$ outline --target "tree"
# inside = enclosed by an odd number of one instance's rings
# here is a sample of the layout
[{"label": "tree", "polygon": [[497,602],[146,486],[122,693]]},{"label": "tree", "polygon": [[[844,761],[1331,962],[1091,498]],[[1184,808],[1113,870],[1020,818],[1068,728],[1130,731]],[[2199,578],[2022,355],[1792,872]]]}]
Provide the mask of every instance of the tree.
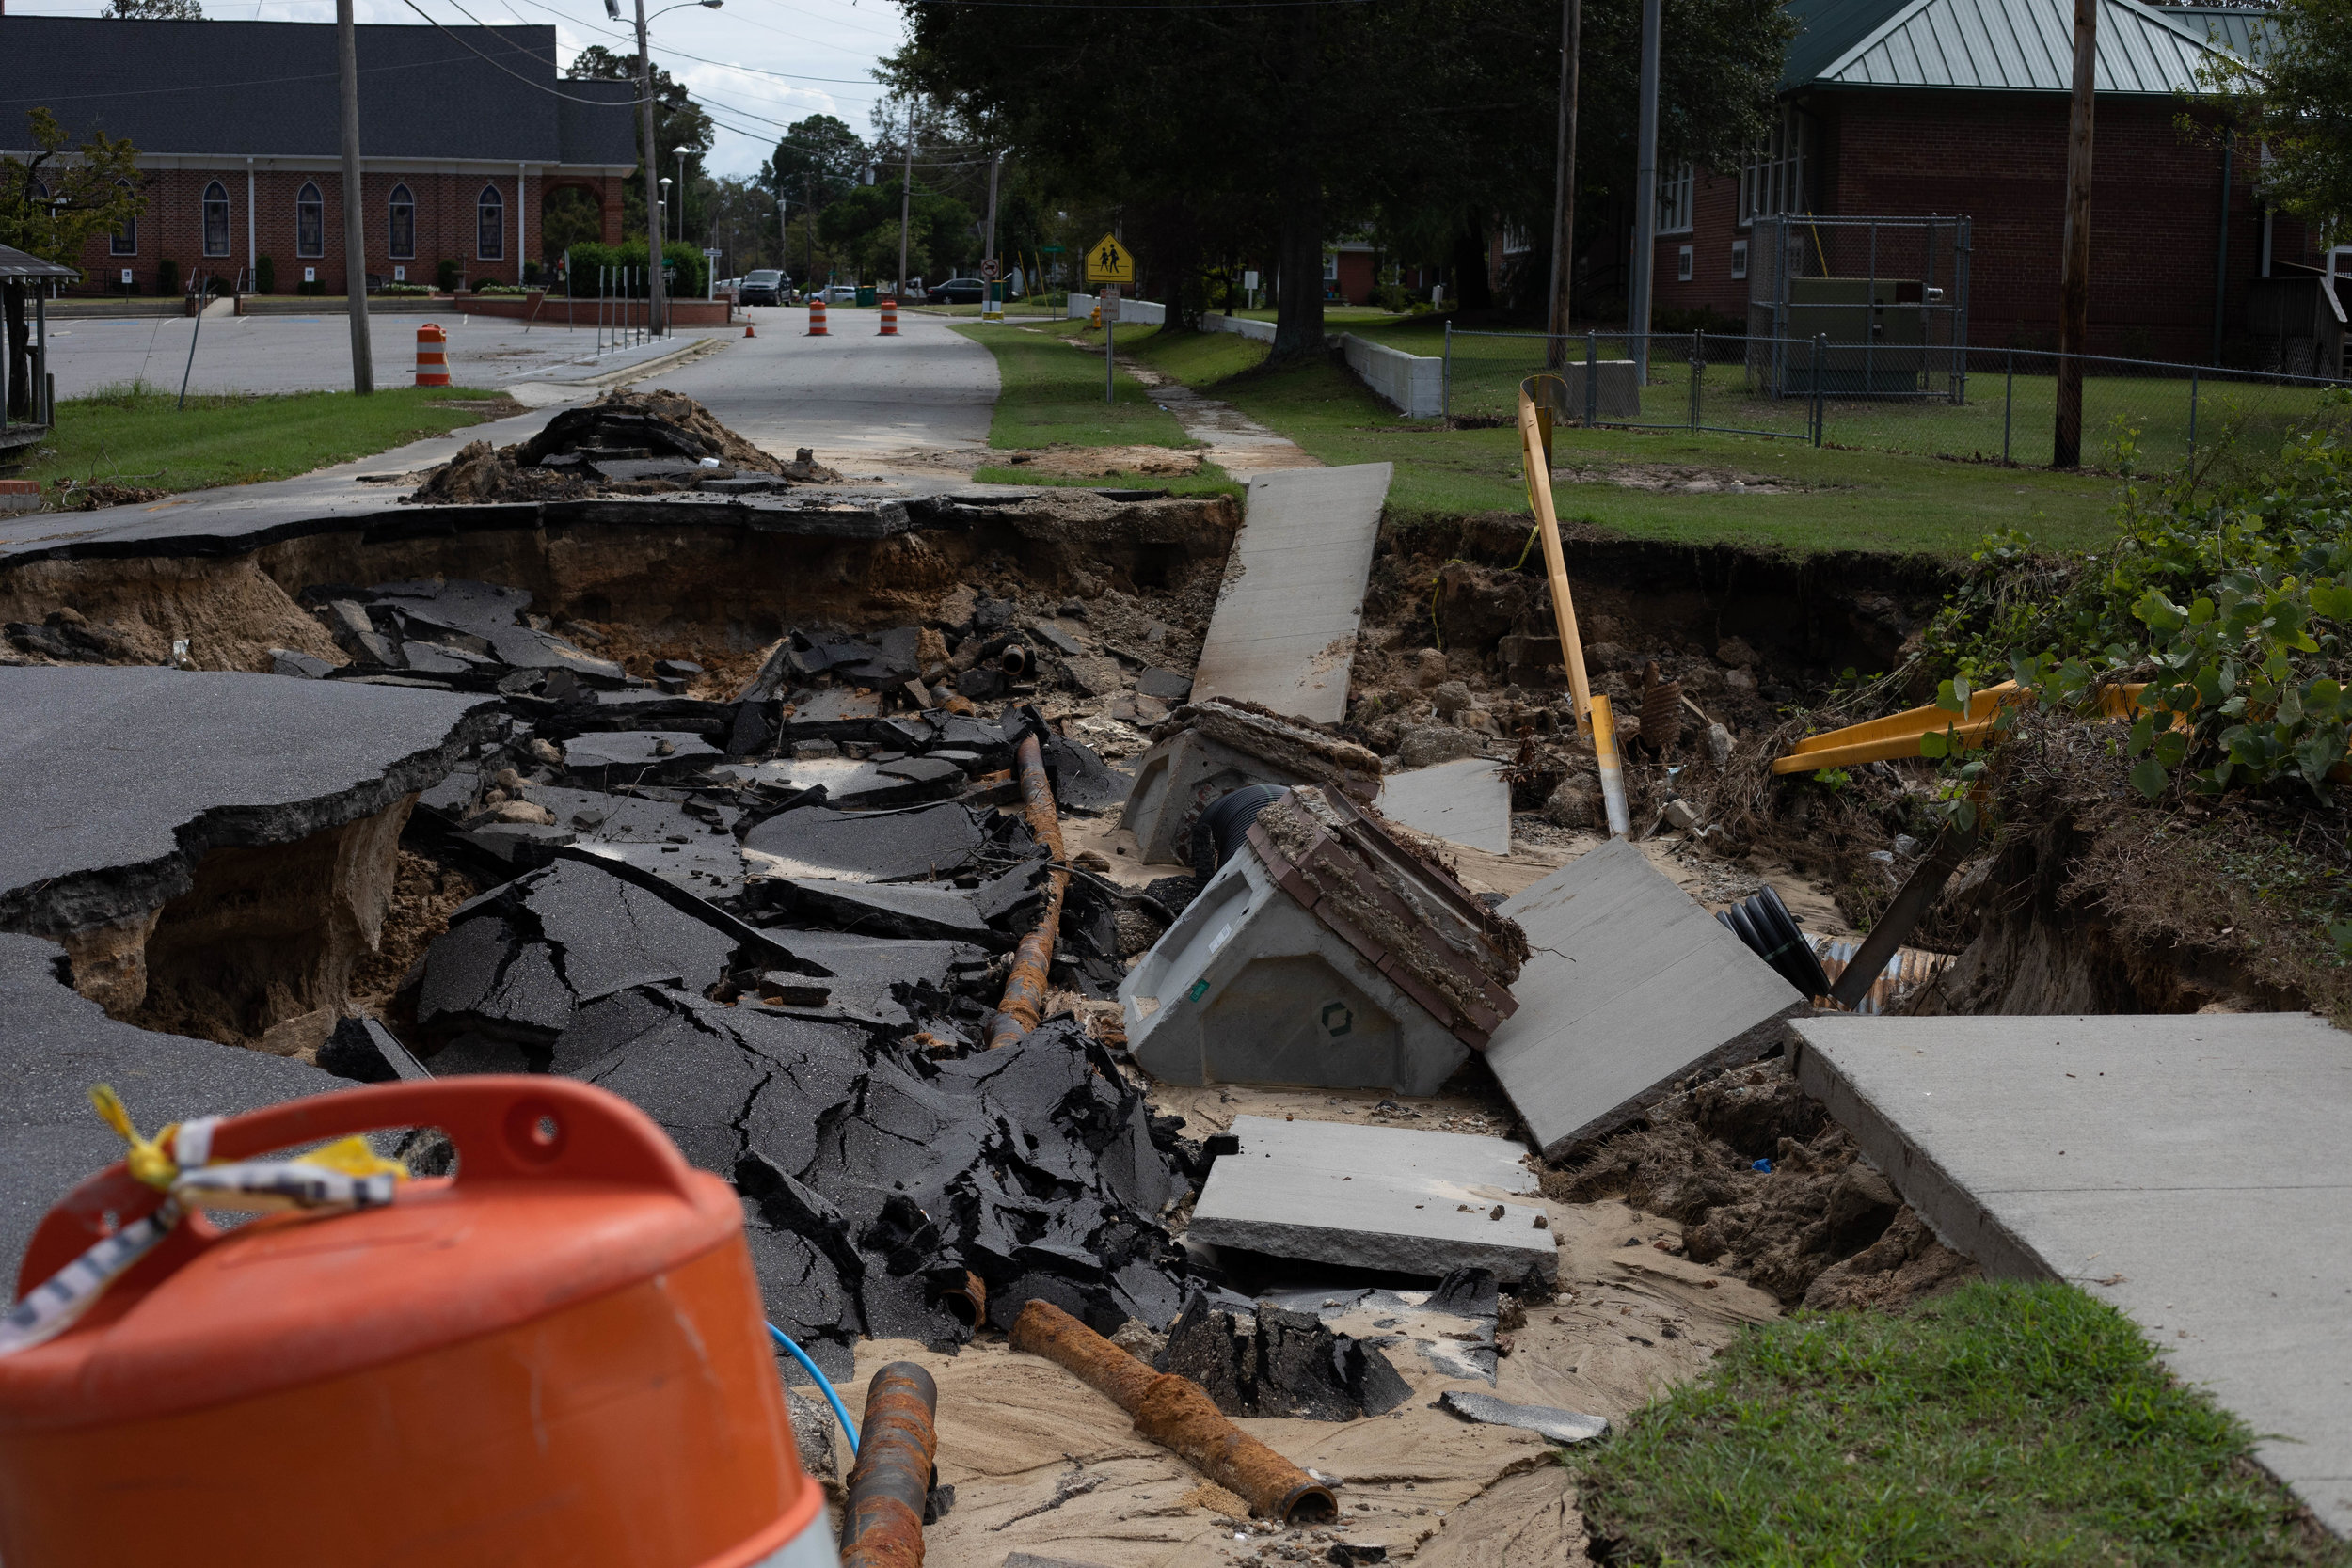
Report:
[{"label": "tree", "polygon": [[[1558,72],[1558,0],[1389,0],[1378,7],[1304,4],[1270,8],[1245,0],[1152,0],[1096,11],[1071,44],[1041,52],[987,8],[903,1],[911,40],[884,68],[893,86],[938,103],[1032,160],[1052,190],[1115,200],[1122,229],[1170,306],[1172,323],[1197,325],[1206,266],[1241,258],[1279,273],[1277,355],[1322,351],[1322,256],[1332,238],[1369,228],[1388,247],[1428,258],[1454,253],[1479,268],[1485,231],[1501,222],[1534,234],[1549,230]],[[1763,134],[1790,24],[1777,0],[1668,0],[1662,69],[1661,160],[1731,164]],[[1631,180],[1639,0],[1590,0],[1585,8],[1581,116],[1596,132],[1579,140],[1580,189],[1588,202],[1623,201]]]},{"label": "tree", "polygon": [[873,161],[868,149],[853,130],[835,117],[819,114],[791,124],[762,169],[757,182],[773,192],[781,188],[790,204],[811,202],[820,211],[859,184],[863,171]]},{"label": "tree", "polygon": [[[144,210],[146,203],[136,150],[128,139],[111,139],[96,129],[81,148],[72,149],[62,124],[48,108],[35,106],[26,117],[34,151],[25,157],[0,156],[0,244],[66,265],[77,265],[86,242],[97,233],[117,231]],[[21,287],[4,291],[10,415],[28,413],[29,336]]]},{"label": "tree", "polygon": [[[703,182],[702,158],[713,146],[715,127],[708,113],[692,100],[687,88],[656,64],[651,74],[655,116],[656,178],[678,178],[678,150],[687,150],[685,188],[674,189],[670,200],[684,207],[686,232],[691,235],[702,230],[704,214],[698,190]],[[594,44],[578,55],[565,73],[569,78],[636,83],[640,60],[634,53],[619,54]],[[637,175],[624,183],[624,232],[642,233],[646,230],[643,173],[644,156],[640,115],[630,115],[641,162]],[[674,236],[677,231],[678,207],[672,207],[666,228]]]},{"label": "tree", "polygon": [[2268,199],[2304,221],[2322,244],[2342,243],[2352,221],[2352,0],[2282,0],[2266,20],[2273,31],[2268,42],[2251,61],[2217,51],[2200,70],[2203,104],[2225,127],[2266,153],[2259,177]]},{"label": "tree", "polygon": [[[862,277],[872,278],[894,276],[898,263],[902,180],[894,179],[874,185],[856,185],[817,216],[817,233],[823,244],[844,256]],[[908,262],[911,274],[933,278],[977,255],[979,244],[973,231],[974,214],[961,201],[930,189],[918,180],[914,185],[910,208]]]},{"label": "tree", "polygon": [[198,0],[111,0],[101,15],[109,19],[193,21],[205,19]]}]

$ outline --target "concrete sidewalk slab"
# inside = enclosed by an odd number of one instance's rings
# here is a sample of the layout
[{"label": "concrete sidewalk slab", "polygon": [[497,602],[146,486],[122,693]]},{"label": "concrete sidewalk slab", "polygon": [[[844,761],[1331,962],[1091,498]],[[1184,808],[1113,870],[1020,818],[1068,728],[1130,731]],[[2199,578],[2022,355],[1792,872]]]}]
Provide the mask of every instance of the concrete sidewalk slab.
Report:
[{"label": "concrete sidewalk slab", "polygon": [[1329,724],[1343,719],[1367,578],[1392,464],[1260,472],[1249,480],[1244,526],[1237,536],[1194,676],[1193,702],[1218,695],[1257,702],[1279,712]]},{"label": "concrete sidewalk slab", "polygon": [[1998,1276],[2071,1279],[2131,1315],[2183,1379],[2200,1384],[2262,1436],[2256,1455],[2338,1534],[2352,1533],[2352,1037],[2304,1013],[2083,1017],[1816,1018],[1796,1023],[1795,1072],[1942,1239]]},{"label": "concrete sidewalk slab", "polygon": [[1557,1244],[1540,1202],[1514,1202],[1538,1192],[1522,1146],[1504,1138],[1245,1116],[1235,1117],[1229,1131],[1241,1141],[1239,1152],[1217,1158],[1195,1210],[1188,1235],[1194,1240],[1278,1257],[1440,1277],[1457,1268],[1486,1268],[1506,1285],[1532,1277],[1557,1278]]},{"label": "concrete sidewalk slab", "polygon": [[1475,756],[1384,777],[1375,807],[1389,819],[1431,836],[1500,855],[1510,854],[1510,791],[1502,777],[1502,763]]},{"label": "concrete sidewalk slab", "polygon": [[1615,839],[1562,867],[1502,904],[1500,912],[1520,923],[1534,950],[1512,989],[1520,1009],[1494,1032],[1486,1060],[1546,1155],[1556,1158],[1627,1123],[1671,1089],[1674,1080],[1762,1055],[1781,1039],[1783,1019],[1810,1011],[1807,1001],[1629,843]]}]

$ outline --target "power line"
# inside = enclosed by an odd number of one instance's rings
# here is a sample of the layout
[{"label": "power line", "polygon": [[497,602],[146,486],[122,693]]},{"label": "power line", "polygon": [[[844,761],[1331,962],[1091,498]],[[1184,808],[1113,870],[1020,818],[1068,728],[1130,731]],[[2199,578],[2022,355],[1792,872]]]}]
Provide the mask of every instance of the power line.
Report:
[{"label": "power line", "polygon": [[[646,100],[636,95],[632,85],[632,96],[625,103],[617,100],[582,98],[560,92],[508,68],[466,41],[452,29],[433,18],[412,0],[404,0],[405,4],[429,24],[501,72],[561,100],[600,107],[623,106],[635,107],[642,105]],[[537,56],[517,50],[536,61]]]}]

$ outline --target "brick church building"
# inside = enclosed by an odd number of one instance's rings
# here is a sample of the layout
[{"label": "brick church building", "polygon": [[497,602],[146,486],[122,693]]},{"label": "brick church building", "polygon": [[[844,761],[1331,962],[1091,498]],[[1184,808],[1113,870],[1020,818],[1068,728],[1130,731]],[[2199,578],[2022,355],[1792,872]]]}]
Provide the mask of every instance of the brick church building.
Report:
[{"label": "brick church building", "polygon": [[[2056,348],[2072,66],[2072,0],[1788,0],[1801,30],[1786,55],[1775,134],[1738,170],[1661,169],[1654,295],[1657,309],[1749,319],[1751,231],[1756,218],[1779,214],[1915,217],[1962,214],[1969,219],[1966,341],[1983,347]],[[2260,11],[2216,6],[2155,7],[2135,0],[2101,0],[2093,152],[2091,352],[2190,363],[2262,359],[2261,334],[2284,299],[2308,312],[2352,309],[2352,283],[2334,283],[2331,273],[2352,271],[2352,250],[2331,266],[2300,223],[2264,208],[2248,149],[2232,156],[2176,126],[2201,62],[2216,50],[2257,55],[2266,37]],[[1833,271],[1857,270],[1831,257]]]},{"label": "brick church building", "polygon": [[[332,24],[0,16],[0,151],[28,149],[27,111],[47,106],[78,145],[92,129],[133,142],[145,181],[146,211],[124,231],[93,239],[81,261],[87,286],[152,292],[159,263],[172,261],[183,282],[200,272],[251,282],[259,261],[269,258],[279,292],[310,280],[330,295],[346,290],[336,30]],[[599,207],[605,243],[621,240],[622,188],[637,164],[630,84],[561,79],[553,26],[360,25],[358,32],[366,274],[373,280],[432,283],[442,261],[455,261],[468,282],[521,282],[525,263],[541,261],[541,217],[550,195],[579,189]]]}]

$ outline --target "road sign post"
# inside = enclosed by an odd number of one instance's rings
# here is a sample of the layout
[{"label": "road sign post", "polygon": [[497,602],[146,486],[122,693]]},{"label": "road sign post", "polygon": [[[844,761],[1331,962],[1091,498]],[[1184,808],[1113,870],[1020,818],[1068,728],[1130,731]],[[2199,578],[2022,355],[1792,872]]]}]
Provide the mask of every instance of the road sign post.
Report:
[{"label": "road sign post", "polygon": [[1004,316],[1000,292],[999,266],[996,258],[989,257],[981,262],[980,273],[985,288],[982,321],[1003,322]]},{"label": "road sign post", "polygon": [[1135,257],[1114,234],[1106,233],[1087,253],[1088,280],[1102,286],[1102,314],[1105,337],[1105,404],[1114,402],[1115,373],[1115,324],[1120,286],[1135,283]]}]

